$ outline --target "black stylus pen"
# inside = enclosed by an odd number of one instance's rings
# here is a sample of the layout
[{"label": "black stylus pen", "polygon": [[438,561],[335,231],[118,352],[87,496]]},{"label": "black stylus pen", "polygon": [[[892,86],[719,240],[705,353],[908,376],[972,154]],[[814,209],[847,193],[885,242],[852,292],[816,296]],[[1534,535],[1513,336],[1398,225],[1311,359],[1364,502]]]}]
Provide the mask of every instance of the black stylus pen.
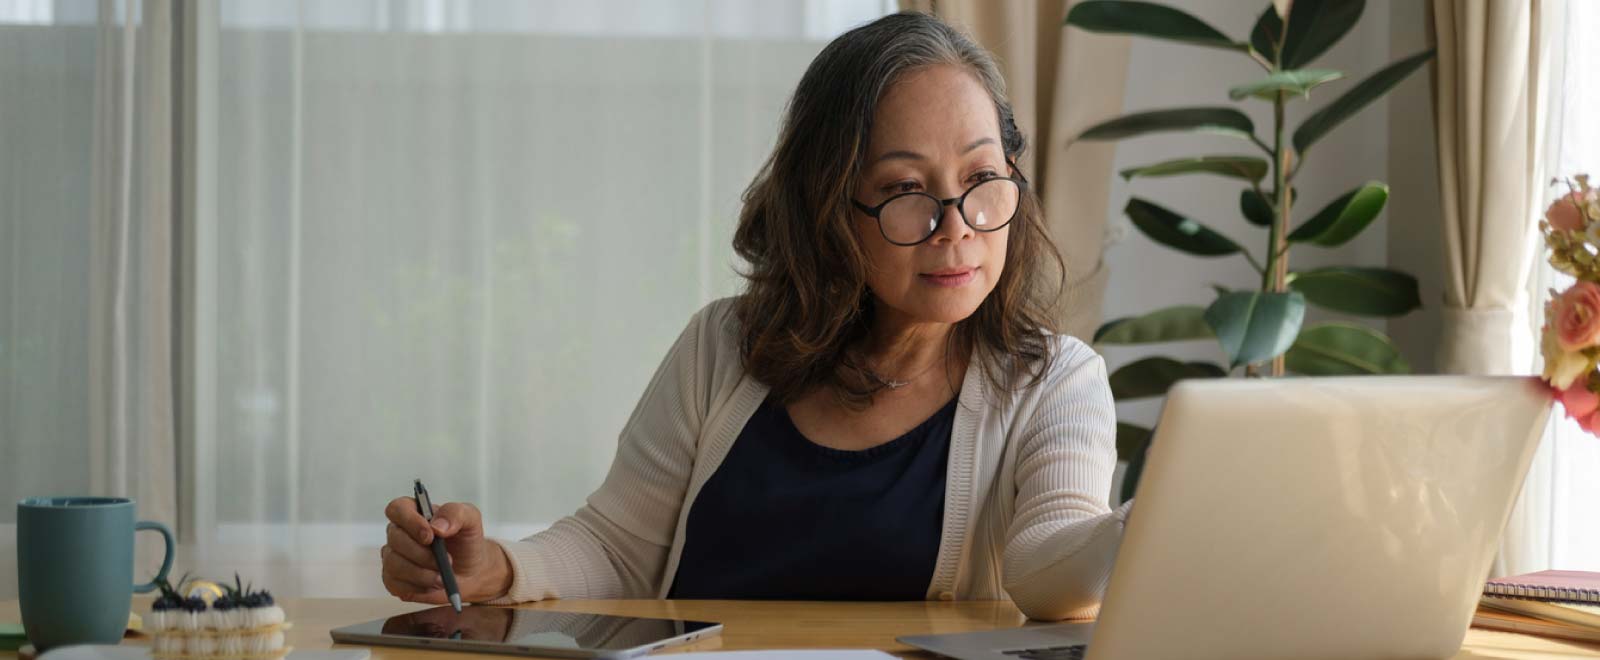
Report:
[{"label": "black stylus pen", "polygon": [[[461,599],[456,582],[445,547],[444,540],[435,533],[431,546],[447,594],[451,605],[457,613],[462,611]],[[433,518],[433,509],[427,491],[419,479],[415,479],[414,484],[414,495],[419,512],[423,517],[431,522]]]}]

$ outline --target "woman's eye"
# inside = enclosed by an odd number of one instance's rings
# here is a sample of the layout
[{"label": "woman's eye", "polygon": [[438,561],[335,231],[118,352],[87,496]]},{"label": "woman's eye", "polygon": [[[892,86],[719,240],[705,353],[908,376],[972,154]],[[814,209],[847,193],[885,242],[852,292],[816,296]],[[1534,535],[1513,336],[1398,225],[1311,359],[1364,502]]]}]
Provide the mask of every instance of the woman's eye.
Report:
[{"label": "woman's eye", "polygon": [[985,181],[994,178],[998,178],[999,176],[996,172],[985,170],[987,171],[982,171],[975,174],[969,179],[975,183]]},{"label": "woman's eye", "polygon": [[885,193],[896,194],[912,192],[916,192],[920,187],[918,183],[914,181],[902,181],[890,184],[883,189]]}]

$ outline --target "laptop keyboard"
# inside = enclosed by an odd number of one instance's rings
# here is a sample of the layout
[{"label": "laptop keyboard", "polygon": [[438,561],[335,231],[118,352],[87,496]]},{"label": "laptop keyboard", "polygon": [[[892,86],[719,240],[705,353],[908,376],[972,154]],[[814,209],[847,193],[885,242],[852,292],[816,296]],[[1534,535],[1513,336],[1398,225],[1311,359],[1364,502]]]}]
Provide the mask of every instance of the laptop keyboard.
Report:
[{"label": "laptop keyboard", "polygon": [[1022,660],[1082,660],[1085,656],[1086,644],[1041,648],[1008,650],[1001,652],[1009,656],[1013,656]]}]

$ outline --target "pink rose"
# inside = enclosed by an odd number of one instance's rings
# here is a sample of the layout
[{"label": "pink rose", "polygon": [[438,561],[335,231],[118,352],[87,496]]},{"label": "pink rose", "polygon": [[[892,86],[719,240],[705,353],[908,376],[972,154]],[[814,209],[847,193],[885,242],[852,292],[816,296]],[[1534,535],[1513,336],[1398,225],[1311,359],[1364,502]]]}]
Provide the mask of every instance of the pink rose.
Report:
[{"label": "pink rose", "polygon": [[1578,192],[1572,192],[1557,199],[1546,211],[1545,218],[1553,229],[1565,231],[1572,231],[1583,230],[1585,223],[1585,218],[1580,206],[1581,199]]},{"label": "pink rose", "polygon": [[1600,427],[1600,411],[1578,421],[1579,425],[1587,432],[1592,435],[1600,435],[1600,431],[1597,431],[1597,427]]},{"label": "pink rose", "polygon": [[[1558,337],[1547,321],[1540,334],[1540,348],[1544,361],[1543,376],[1558,392],[1567,388],[1576,380],[1595,369],[1588,356],[1579,351],[1567,351],[1562,349]],[[1549,305],[1546,313],[1548,317],[1554,318],[1553,305]]]},{"label": "pink rose", "polygon": [[1558,388],[1554,393],[1565,409],[1567,416],[1572,419],[1583,429],[1592,435],[1600,435],[1597,431],[1600,426],[1600,396],[1587,388],[1586,379],[1582,379],[1563,390]]},{"label": "pink rose", "polygon": [[1553,300],[1554,323],[1558,341],[1562,349],[1569,351],[1578,351],[1600,343],[1600,285],[1587,281],[1579,281]]},{"label": "pink rose", "polygon": [[1580,381],[1574,383],[1569,387],[1559,392],[1559,397],[1569,417],[1578,420],[1585,420],[1591,417],[1600,407],[1600,396],[1588,389],[1586,382]]}]

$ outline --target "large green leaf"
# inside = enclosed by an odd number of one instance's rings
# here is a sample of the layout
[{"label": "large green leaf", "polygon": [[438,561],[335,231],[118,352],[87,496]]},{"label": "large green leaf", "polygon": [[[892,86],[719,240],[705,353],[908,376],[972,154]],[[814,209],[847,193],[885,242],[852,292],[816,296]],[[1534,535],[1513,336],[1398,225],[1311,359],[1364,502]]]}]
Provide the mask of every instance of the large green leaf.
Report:
[{"label": "large green leaf", "polygon": [[1075,5],[1067,15],[1066,23],[1094,32],[1138,35],[1178,41],[1197,45],[1244,51],[1247,45],[1233,40],[1203,21],[1188,13],[1159,4],[1120,0],[1091,0]]},{"label": "large green leaf", "polygon": [[1393,63],[1362,81],[1333,102],[1319,110],[1305,120],[1293,134],[1293,143],[1295,149],[1303,154],[1310,146],[1332,129],[1386,93],[1434,56],[1434,50],[1430,49]]},{"label": "large green leaf", "polygon": [[1205,316],[1230,360],[1229,368],[1273,358],[1287,350],[1298,333],[1305,313],[1305,297],[1297,292],[1280,293],[1252,291],[1239,291],[1223,294],[1207,308]]},{"label": "large green leaf", "polygon": [[1206,156],[1176,159],[1155,164],[1122,170],[1119,174],[1126,180],[1142,177],[1161,177],[1195,173],[1208,173],[1250,181],[1259,181],[1266,176],[1269,165],[1265,160],[1256,157],[1223,155],[1225,156]]},{"label": "large green leaf", "polygon": [[[1267,199],[1252,189],[1244,189],[1240,195],[1240,210],[1246,220],[1255,225],[1265,227],[1270,226],[1276,218],[1275,205],[1275,199]],[[1291,206],[1297,197],[1297,190],[1291,187],[1290,192]]]},{"label": "large green leaf", "polygon": [[1345,76],[1339,71],[1320,69],[1300,69],[1274,72],[1255,82],[1233,87],[1229,91],[1230,98],[1236,100],[1251,96],[1271,101],[1276,99],[1278,93],[1282,92],[1287,94],[1308,97],[1311,89]]},{"label": "large green leaf", "polygon": [[1146,200],[1136,197],[1130,199],[1125,208],[1125,212],[1136,227],[1151,239],[1168,246],[1199,256],[1220,256],[1241,251],[1240,246],[1224,236],[1191,219],[1178,214]]},{"label": "large green leaf", "polygon": [[1283,23],[1274,6],[1269,5],[1259,17],[1252,30],[1249,43],[1252,49],[1264,56],[1268,61],[1276,61],[1277,54],[1282,36]]},{"label": "large green leaf", "polygon": [[1274,210],[1272,204],[1251,188],[1241,191],[1239,201],[1241,213],[1246,220],[1252,224],[1265,227],[1271,225],[1274,217]]},{"label": "large green leaf", "polygon": [[1421,307],[1416,278],[1402,272],[1379,268],[1353,267],[1326,267],[1292,274],[1289,283],[1291,288],[1305,295],[1306,299],[1320,307],[1345,313],[1368,316],[1399,316]]},{"label": "large green leaf", "polygon": [[1289,242],[1307,242],[1326,247],[1337,247],[1349,241],[1366,228],[1384,208],[1388,197],[1388,187],[1380,182],[1369,182],[1331,202],[1309,220],[1291,232],[1288,238]]},{"label": "large green leaf", "polygon": [[1116,438],[1117,454],[1119,460],[1128,461],[1144,451],[1152,434],[1152,430],[1147,428],[1127,423],[1117,422]]},{"label": "large green leaf", "polygon": [[1153,343],[1209,338],[1213,336],[1203,317],[1203,308],[1196,306],[1175,306],[1148,313],[1141,316],[1119,318],[1103,324],[1094,334],[1093,343],[1119,345]]},{"label": "large green leaf", "polygon": [[1291,8],[1288,20],[1288,28],[1281,48],[1280,67],[1284,69],[1298,69],[1313,61],[1341,39],[1358,21],[1364,8],[1365,0],[1296,0]]},{"label": "large green leaf", "polygon": [[1148,357],[1123,366],[1108,376],[1113,396],[1118,401],[1123,401],[1164,395],[1174,382],[1191,378],[1222,378],[1228,373],[1218,365],[1204,362],[1181,362],[1165,357]]},{"label": "large green leaf", "polygon": [[1122,116],[1092,126],[1079,135],[1078,140],[1114,140],[1156,132],[1188,131],[1218,133],[1247,138],[1254,133],[1253,123],[1248,116],[1236,109],[1228,107],[1188,107],[1135,113]]},{"label": "large green leaf", "polygon": [[1410,372],[1410,367],[1386,336],[1372,329],[1358,325],[1342,323],[1324,323],[1305,328],[1286,354],[1285,365],[1288,370],[1310,376],[1404,374]]}]

